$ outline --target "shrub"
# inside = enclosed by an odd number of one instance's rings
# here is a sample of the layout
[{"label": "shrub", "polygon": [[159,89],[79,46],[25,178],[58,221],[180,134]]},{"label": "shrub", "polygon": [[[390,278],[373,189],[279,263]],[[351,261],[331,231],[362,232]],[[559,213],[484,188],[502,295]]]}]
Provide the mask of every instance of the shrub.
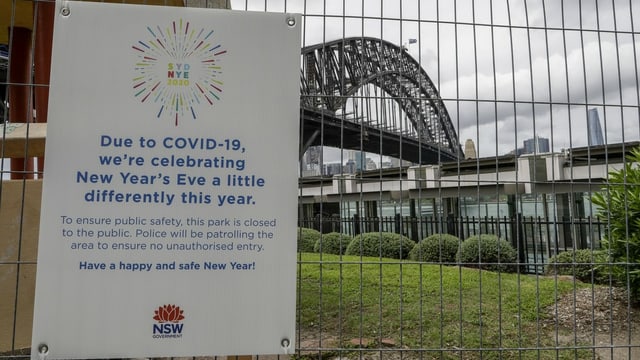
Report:
[{"label": "shrub", "polygon": [[492,271],[515,272],[518,266],[513,265],[517,259],[517,255],[516,251],[510,243],[493,235],[483,234],[469,237],[462,244],[457,255],[457,260],[465,266],[474,267]]},{"label": "shrub", "polygon": [[345,255],[356,255],[376,257],[382,257],[396,259],[405,259],[414,246],[414,242],[406,237],[399,234],[383,232],[373,232],[356,235],[347,247]]},{"label": "shrub", "polygon": [[314,252],[320,252],[329,254],[342,255],[345,251],[348,245],[352,239],[350,236],[336,232],[332,232],[327,234],[322,235],[320,239],[317,240],[314,246]]},{"label": "shrub", "polygon": [[636,304],[640,302],[640,188],[640,169],[638,165],[640,161],[640,148],[634,148],[630,152],[624,167],[619,170],[609,172],[608,185],[603,191],[592,196],[592,202],[599,207],[598,215],[608,220],[608,234],[604,236],[601,242],[603,249],[608,252],[609,261],[613,263],[626,263],[630,265],[618,265],[611,268],[614,276],[622,283],[626,284],[628,280],[632,299]]},{"label": "shrub", "polygon": [[314,229],[307,228],[303,228],[299,227],[298,229],[297,242],[297,252],[313,252],[315,243],[319,240],[321,235],[320,232]]},{"label": "shrub", "polygon": [[456,257],[460,244],[460,239],[454,235],[444,234],[434,234],[418,242],[411,251],[408,256],[409,260],[429,262],[452,263],[456,263]]},{"label": "shrub", "polygon": [[607,259],[607,254],[603,251],[593,251],[589,249],[583,249],[579,250],[573,250],[561,252],[550,258],[548,263],[545,268],[545,274],[550,275],[570,275],[583,282],[592,282],[595,284],[609,284],[609,277],[605,264]]}]

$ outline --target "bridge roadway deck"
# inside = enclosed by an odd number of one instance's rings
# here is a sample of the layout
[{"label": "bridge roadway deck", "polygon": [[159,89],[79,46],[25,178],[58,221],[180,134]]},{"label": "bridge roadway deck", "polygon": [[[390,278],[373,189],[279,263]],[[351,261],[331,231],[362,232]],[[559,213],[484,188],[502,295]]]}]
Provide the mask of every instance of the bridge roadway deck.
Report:
[{"label": "bridge roadway deck", "polygon": [[445,149],[441,149],[436,146],[418,140],[412,137],[402,136],[396,133],[346,120],[341,119],[330,112],[324,112],[313,109],[303,108],[301,112],[301,142],[302,146],[301,156],[309,146],[322,145],[345,149],[357,150],[389,156],[409,161],[416,164],[436,164],[457,160]]}]

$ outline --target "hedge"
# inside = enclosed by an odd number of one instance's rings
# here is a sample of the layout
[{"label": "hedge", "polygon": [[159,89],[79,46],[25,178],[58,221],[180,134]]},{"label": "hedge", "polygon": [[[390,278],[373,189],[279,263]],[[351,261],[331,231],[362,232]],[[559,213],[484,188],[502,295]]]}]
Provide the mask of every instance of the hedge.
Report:
[{"label": "hedge", "polygon": [[514,272],[518,269],[515,265],[517,259],[517,252],[510,243],[494,235],[485,234],[468,237],[462,244],[457,255],[458,261],[464,266],[484,269],[492,271]]},{"label": "hedge", "polygon": [[610,272],[605,264],[607,261],[607,255],[604,251],[584,249],[572,250],[561,252],[550,258],[545,268],[545,275],[566,275],[573,276],[579,281],[597,284],[609,284],[610,278]]},{"label": "hedge", "polygon": [[396,259],[405,259],[416,243],[406,237],[396,233],[380,232],[371,232],[358,235],[351,241],[347,247],[345,254],[352,255],[389,258]]},{"label": "hedge", "polygon": [[460,246],[460,239],[454,235],[446,234],[434,234],[418,242],[410,252],[408,257],[410,260],[427,262],[446,263],[452,264],[456,262],[456,255]]},{"label": "hedge", "polygon": [[350,236],[336,232],[330,232],[332,233],[323,234],[316,242],[314,246],[314,252],[318,253],[320,252],[329,254],[342,255],[344,254],[348,245],[352,240]]},{"label": "hedge", "polygon": [[299,227],[297,234],[297,252],[313,252],[315,243],[320,239],[321,233],[315,229],[305,228]]}]

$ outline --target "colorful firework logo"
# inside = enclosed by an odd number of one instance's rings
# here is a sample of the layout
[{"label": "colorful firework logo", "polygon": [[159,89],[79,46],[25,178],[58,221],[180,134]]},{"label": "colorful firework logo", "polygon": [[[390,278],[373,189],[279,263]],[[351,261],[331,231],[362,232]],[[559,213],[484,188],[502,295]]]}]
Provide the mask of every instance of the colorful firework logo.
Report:
[{"label": "colorful firework logo", "polygon": [[221,99],[223,83],[220,78],[222,73],[220,57],[228,52],[214,41],[214,31],[202,29],[198,30],[192,28],[189,23],[180,19],[164,29],[159,26],[155,28],[147,27],[149,38],[145,41],[141,41],[131,46],[138,58],[135,67],[136,75],[133,79],[134,96],[143,103],[150,102],[158,105],[157,118],[167,117],[173,120],[177,127],[179,119],[188,118],[196,119],[198,115],[198,106],[210,106]]}]

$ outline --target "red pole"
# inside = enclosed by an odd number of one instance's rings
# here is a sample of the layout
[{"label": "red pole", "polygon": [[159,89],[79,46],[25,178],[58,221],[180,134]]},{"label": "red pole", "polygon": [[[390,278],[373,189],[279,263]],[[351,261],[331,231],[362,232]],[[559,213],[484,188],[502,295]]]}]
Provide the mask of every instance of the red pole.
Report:
[{"label": "red pole", "polygon": [[[48,101],[51,61],[52,43],[55,2],[49,1],[34,1],[34,12],[36,19],[35,28],[34,76],[35,88],[35,98],[36,122],[41,123],[46,123],[48,118]],[[37,163],[39,178],[43,178],[44,161],[44,157],[39,157]]]},{"label": "red pole", "polygon": [[[32,32],[29,28],[14,27],[10,29],[9,71],[8,78],[9,120],[14,123],[25,123],[32,122],[32,116],[33,112],[32,105],[30,88],[31,78],[31,36]],[[13,158],[11,161],[11,179],[34,179],[33,169],[34,170],[32,158]]]}]

